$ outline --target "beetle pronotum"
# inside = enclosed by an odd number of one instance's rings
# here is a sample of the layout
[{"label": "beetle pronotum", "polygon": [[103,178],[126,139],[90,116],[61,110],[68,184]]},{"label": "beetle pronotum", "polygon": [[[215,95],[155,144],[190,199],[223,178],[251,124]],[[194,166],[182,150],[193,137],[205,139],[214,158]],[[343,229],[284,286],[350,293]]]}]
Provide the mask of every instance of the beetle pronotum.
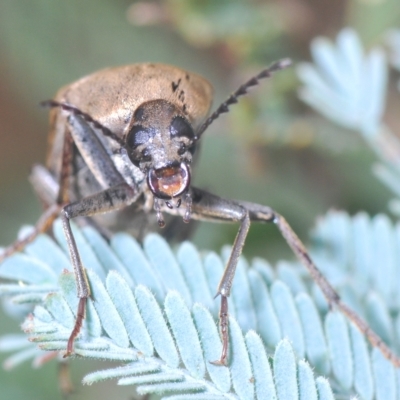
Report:
[{"label": "beetle pronotum", "polygon": [[[319,271],[311,259],[305,247],[282,216],[269,207],[249,202],[225,199],[191,186],[191,168],[193,156],[201,136],[208,126],[261,79],[270,77],[272,73],[290,65],[290,60],[280,60],[264,70],[241,86],[207,118],[212,102],[212,87],[204,78],[176,67],[160,64],[139,64],[107,69],[94,73],[60,89],[54,99],[43,103],[52,108],[50,115],[50,142],[46,167],[34,166],[31,178],[34,188],[46,209],[30,235],[8,247],[0,257],[0,261],[33,240],[40,233],[46,231],[57,217],[61,218],[76,279],[79,302],[75,324],[68,341],[65,357],[72,353],[74,341],[78,335],[85,315],[86,300],[90,295],[90,288],[70,226],[70,220],[77,217],[94,217],[100,227],[121,228],[121,220],[136,228],[135,234],[139,236],[155,222],[161,227],[165,225],[163,213],[179,216],[186,222],[192,219],[240,223],[240,227],[216,294],[221,297],[220,322],[222,341],[222,352],[215,364],[226,364],[228,355],[228,300],[236,268],[251,222],[274,222],[295,254],[305,266],[321,289],[331,307],[337,307],[365,334],[373,345],[379,347],[383,354],[399,367],[400,361],[364,321],[343,303],[337,293]],[[110,211],[116,211],[111,219],[99,215]]]}]

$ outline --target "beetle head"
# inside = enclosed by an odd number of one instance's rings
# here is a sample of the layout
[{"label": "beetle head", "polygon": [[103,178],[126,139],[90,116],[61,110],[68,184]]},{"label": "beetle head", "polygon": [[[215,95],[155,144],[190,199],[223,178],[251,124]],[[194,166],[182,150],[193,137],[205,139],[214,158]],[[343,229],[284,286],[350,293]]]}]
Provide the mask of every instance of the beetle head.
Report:
[{"label": "beetle head", "polygon": [[[168,200],[178,199],[188,190],[190,183],[190,165],[195,148],[195,135],[191,125],[181,110],[166,100],[159,99],[147,102],[138,107],[134,113],[133,124],[125,139],[125,146],[130,159],[134,165],[141,169],[147,176],[148,187],[157,199]],[[181,202],[176,202],[178,207]]]}]

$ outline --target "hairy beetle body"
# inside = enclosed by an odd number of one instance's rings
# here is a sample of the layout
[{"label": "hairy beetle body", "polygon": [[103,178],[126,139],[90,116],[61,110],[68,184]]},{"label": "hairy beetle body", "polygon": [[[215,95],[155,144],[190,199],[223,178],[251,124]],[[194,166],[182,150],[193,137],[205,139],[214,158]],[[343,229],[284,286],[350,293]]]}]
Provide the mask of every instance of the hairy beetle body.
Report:
[{"label": "hairy beetle body", "polygon": [[[212,103],[213,89],[207,80],[196,74],[166,64],[143,63],[105,69],[89,75],[61,88],[53,99],[57,102],[72,105],[103,126],[93,130],[120,174],[130,186],[141,187],[143,194],[148,192],[145,174],[139,167],[130,161],[129,156],[116,141],[103,135],[102,129],[107,128],[117,137],[124,141],[137,120],[145,117],[144,113],[139,113],[143,104],[155,104],[148,112],[150,121],[162,125],[171,123],[161,111],[167,107],[156,107],[161,102],[170,106],[172,114],[178,113],[185,117],[195,131],[208,115]],[[94,217],[101,227],[113,230],[119,229],[126,230],[139,238],[149,231],[153,230],[158,223],[151,207],[144,207],[146,196],[141,196],[138,202],[126,208]],[[72,157],[72,173],[70,174],[68,194],[71,200],[77,200],[106,189],[108,185],[99,181],[89,166],[94,162],[100,162],[94,155],[85,161],[75,145]],[[67,121],[69,113],[59,107],[50,110],[50,125],[49,146],[46,167],[58,183],[63,169],[62,154],[66,131],[69,129]],[[154,143],[164,154],[166,158],[170,158],[168,140],[161,134],[153,139]],[[189,228],[179,220],[174,221],[174,228],[166,231],[166,236],[171,236],[172,230],[177,232],[181,238]],[[155,175],[150,179],[157,188],[161,187]],[[175,180],[175,188],[179,193],[179,182]],[[167,225],[171,228],[171,216]]]},{"label": "hairy beetle body", "polygon": [[99,71],[61,89],[55,99],[44,103],[53,108],[50,117],[51,133],[46,167],[35,166],[31,179],[36,191],[46,207],[33,232],[6,249],[0,259],[22,248],[40,233],[48,230],[55,218],[60,215],[74,271],[79,299],[75,322],[67,343],[65,357],[73,353],[75,340],[79,335],[85,316],[86,302],[91,293],[85,267],[82,263],[70,223],[72,219],[79,217],[101,218],[99,226],[124,228],[134,227],[137,237],[156,221],[161,228],[165,224],[163,213],[178,217],[186,223],[191,219],[237,223],[239,229],[217,290],[217,296],[221,297],[220,316],[220,327],[222,346],[220,358],[214,364],[227,364],[229,336],[228,301],[237,264],[252,222],[274,223],[295,254],[307,269],[324,294],[329,305],[339,308],[396,366],[400,365],[400,360],[362,319],[342,302],[339,296],[315,265],[303,244],[282,216],[268,206],[237,200],[228,200],[191,185],[191,169],[193,158],[199,139],[208,126],[259,81],[290,65],[290,60],[281,60],[262,71],[242,85],[208,117],[212,96],[212,86],[203,78],[175,67],[159,64],[139,64]]}]

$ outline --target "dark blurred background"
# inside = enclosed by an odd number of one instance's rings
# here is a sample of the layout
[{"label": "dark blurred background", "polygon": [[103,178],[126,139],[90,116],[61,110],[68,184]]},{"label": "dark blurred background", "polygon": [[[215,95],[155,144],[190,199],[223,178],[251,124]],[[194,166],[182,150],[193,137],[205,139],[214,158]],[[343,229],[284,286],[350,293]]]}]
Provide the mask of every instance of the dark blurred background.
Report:
[{"label": "dark blurred background", "polygon": [[[0,0],[0,225],[0,243],[5,246],[13,241],[22,225],[35,223],[41,211],[27,180],[31,164],[45,162],[47,134],[47,110],[39,108],[39,102],[52,97],[59,87],[96,70],[109,66],[148,61],[169,63],[202,74],[215,86],[215,107],[250,76],[279,58],[290,57],[295,62],[309,60],[309,43],[315,36],[323,35],[334,39],[341,27],[350,26],[356,29],[367,48],[382,42],[385,32],[400,21],[400,8],[397,0],[291,0],[267,1],[211,0],[207,1],[175,0],[144,2],[121,0],[35,0]],[[372,214],[385,210],[390,194],[371,174],[370,167],[374,160],[372,152],[358,136],[328,122],[301,103],[296,96],[297,82],[294,68],[276,74],[271,81],[263,83],[210,127],[204,136],[199,163],[195,173],[195,184],[223,196],[248,200],[270,205],[284,215],[305,241],[316,217],[331,208],[345,209],[352,213],[363,209]],[[0,399],[58,399],[55,362],[39,371],[32,371],[29,365],[11,372],[0,371]],[[261,256],[273,261],[290,254],[274,227],[253,226],[244,253],[249,256]],[[223,244],[232,243],[237,226],[207,224],[199,225],[193,241],[202,249],[219,250]],[[84,369],[89,370],[94,366],[74,361],[73,377],[79,387],[73,398],[90,399],[98,397],[131,398],[132,389],[123,390],[110,382],[83,389],[78,385]],[[397,95],[393,90],[385,118],[394,131],[400,131],[396,111]],[[16,323],[0,314],[0,332],[10,332],[10,325]]]}]

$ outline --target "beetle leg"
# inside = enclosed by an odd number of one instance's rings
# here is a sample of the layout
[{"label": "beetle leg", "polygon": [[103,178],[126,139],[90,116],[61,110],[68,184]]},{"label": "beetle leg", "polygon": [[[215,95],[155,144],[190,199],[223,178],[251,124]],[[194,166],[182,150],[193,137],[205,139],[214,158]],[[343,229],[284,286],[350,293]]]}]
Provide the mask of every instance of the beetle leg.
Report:
[{"label": "beetle leg", "polygon": [[192,188],[193,197],[192,212],[192,217],[196,219],[232,222],[240,222],[240,227],[234,243],[231,254],[218,287],[217,296],[221,295],[220,323],[223,347],[220,359],[213,363],[225,365],[228,353],[228,307],[226,302],[230,292],[238,260],[243,248],[244,243],[251,221],[273,223],[277,226],[282,235],[296,256],[306,268],[323,293],[329,305],[338,309],[365,335],[373,346],[378,348],[387,359],[393,363],[396,367],[400,367],[400,358],[396,356],[375,332],[371,329],[367,323],[342,301],[339,295],[322,274],[314,263],[304,245],[283,217],[270,207],[248,202],[227,200],[198,189]]},{"label": "beetle leg", "polygon": [[244,244],[250,225],[250,221],[249,214],[245,208],[235,202],[224,200],[218,197],[197,189],[193,189],[192,194],[191,217],[195,219],[216,221],[217,220],[229,222],[240,222],[240,227],[238,233],[235,239],[231,253],[218,287],[216,297],[221,295],[220,318],[220,329],[222,341],[222,352],[219,360],[210,362],[216,365],[226,365],[228,356],[229,332],[228,315],[228,301],[237,264],[243,248]]},{"label": "beetle leg", "polygon": [[58,216],[60,212],[61,208],[59,205],[54,204],[45,211],[41,216],[31,232],[26,236],[22,238],[17,240],[12,244],[4,249],[0,255],[0,264],[8,257],[17,252],[22,250],[30,243],[35,240],[37,236],[41,233],[46,232],[51,226],[54,221]]},{"label": "beetle leg", "polygon": [[96,179],[104,189],[114,186],[121,183],[124,183],[125,181],[107,152],[104,146],[88,122],[80,115],[71,113],[68,118],[68,126],[73,140],[86,164]]},{"label": "beetle leg", "polygon": [[[39,194],[39,198],[43,203],[46,209],[41,216],[30,234],[23,238],[16,241],[4,250],[0,255],[0,264],[8,257],[14,253],[22,250],[40,234],[46,232],[50,227],[61,211],[61,205],[63,200],[67,200],[67,190],[68,180],[71,168],[70,166],[72,157],[72,137],[67,131],[64,138],[62,157],[62,166],[60,184],[55,186],[50,183],[55,181],[48,172],[46,175],[44,171],[49,172],[43,167],[34,167],[31,176],[32,182],[35,192]],[[54,190],[58,191],[57,196],[54,192]]]},{"label": "beetle leg", "polygon": [[[57,183],[48,173],[44,167],[35,167],[31,177],[35,190],[43,194],[39,196],[45,205],[52,203],[39,220],[33,232],[25,238],[16,242],[2,253],[0,261],[16,251],[21,249],[34,240],[38,234],[47,231],[57,216],[61,215],[62,225],[67,242],[77,284],[77,294],[79,302],[75,324],[68,341],[66,356],[72,353],[74,340],[79,333],[85,314],[86,300],[90,295],[90,289],[85,270],[82,264],[70,224],[71,219],[77,217],[89,217],[93,215],[122,208],[134,202],[139,194],[137,189],[128,185],[116,168],[105,148],[89,124],[85,121],[81,115],[72,114],[68,115],[68,122],[64,137],[60,175]],[[70,202],[69,195],[69,179],[72,170],[73,148],[74,142],[84,160],[96,179],[106,190],[74,202]]]},{"label": "beetle leg", "polygon": [[43,165],[37,164],[32,167],[29,180],[33,188],[35,193],[41,202],[45,209],[56,203],[57,197],[60,190],[60,186],[58,182],[50,172]]},{"label": "beetle leg", "polygon": [[86,300],[91,294],[90,287],[87,278],[71,228],[70,219],[78,217],[86,217],[122,208],[132,203],[137,199],[138,193],[137,191],[125,183],[123,183],[98,193],[84,198],[78,201],[69,204],[63,207],[61,211],[61,219],[64,232],[67,242],[77,284],[77,294],[79,301],[75,324],[68,341],[65,357],[69,356],[73,351],[73,344],[75,339],[79,333],[85,316]]}]

